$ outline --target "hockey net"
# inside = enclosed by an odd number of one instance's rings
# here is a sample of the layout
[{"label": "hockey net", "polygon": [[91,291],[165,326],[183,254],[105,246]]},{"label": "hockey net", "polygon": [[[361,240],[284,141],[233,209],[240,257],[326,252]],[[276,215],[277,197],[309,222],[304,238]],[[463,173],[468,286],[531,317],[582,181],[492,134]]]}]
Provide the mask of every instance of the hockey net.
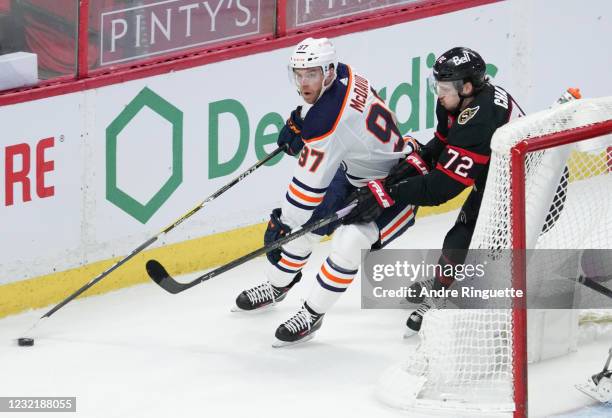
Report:
[{"label": "hockey net", "polygon": [[[581,257],[588,258],[588,251],[594,251],[597,263],[597,249],[612,249],[612,116],[612,97],[577,100],[515,120],[496,131],[492,141],[492,153],[486,189],[470,248],[490,250],[518,249],[588,249],[581,252]],[[432,309],[425,315],[416,350],[408,355],[406,361],[387,370],[381,378],[376,393],[383,402],[402,409],[451,410],[485,414],[514,412],[515,416],[525,416],[527,347],[526,309]],[[528,256],[523,264],[516,264],[515,256],[508,255],[506,267],[495,280],[506,280],[505,286],[521,287],[520,279],[526,277],[530,265]],[[579,312],[582,323],[611,321],[612,312],[602,310]]]}]

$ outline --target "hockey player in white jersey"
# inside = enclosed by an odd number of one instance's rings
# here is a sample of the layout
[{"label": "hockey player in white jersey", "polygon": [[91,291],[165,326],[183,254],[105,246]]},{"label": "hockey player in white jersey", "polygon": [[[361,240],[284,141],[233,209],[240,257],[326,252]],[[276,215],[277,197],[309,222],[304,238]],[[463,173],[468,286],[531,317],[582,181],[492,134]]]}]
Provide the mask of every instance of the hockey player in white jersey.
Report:
[{"label": "hockey player in white jersey", "polygon": [[[367,78],[350,67],[337,61],[334,47],[329,40],[308,38],[297,45],[290,59],[289,71],[301,97],[311,107],[302,120],[301,106],[293,112],[279,136],[279,144],[288,144],[287,153],[294,155],[300,153],[281,208],[273,210],[264,239],[267,244],[312,220],[320,218],[345,206],[348,199],[374,196],[369,189],[383,191],[382,181],[399,160],[415,150],[417,143],[409,139],[405,141],[396,125],[394,115],[377,95]],[[381,248],[413,224],[416,208],[410,205],[395,205],[386,193],[375,194],[378,209],[369,214],[359,214],[360,223],[344,225],[337,223],[329,228],[305,235],[268,254],[270,264],[266,271],[267,281],[241,293],[236,300],[237,310],[252,311],[282,301],[292,286],[300,280],[302,269],[309,259],[314,244],[318,242],[323,234],[330,234],[335,228],[330,253],[319,269],[312,291],[297,314],[278,327],[276,347],[310,339],[320,327],[324,315],[353,281],[360,264],[360,249]],[[415,167],[415,173],[423,174]]]}]

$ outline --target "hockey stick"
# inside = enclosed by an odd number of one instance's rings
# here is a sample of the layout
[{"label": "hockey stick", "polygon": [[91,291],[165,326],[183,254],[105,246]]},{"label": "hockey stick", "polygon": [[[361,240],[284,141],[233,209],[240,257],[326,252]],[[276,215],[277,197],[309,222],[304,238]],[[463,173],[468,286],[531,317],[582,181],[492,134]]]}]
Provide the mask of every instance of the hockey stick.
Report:
[{"label": "hockey stick", "polygon": [[177,226],[196,213],[206,204],[214,200],[249,175],[283,151],[287,146],[283,146],[278,148],[255,164],[204,200],[188,212],[135,249],[128,255],[101,273],[61,302],[41,317],[40,319],[47,318],[101,280],[126,262],[158,240],[160,236],[168,233]]},{"label": "hockey stick", "polygon": [[589,277],[581,275],[580,277],[576,278],[570,277],[572,278],[568,278],[573,281],[581,284],[609,298],[612,298],[612,290],[600,284],[599,281],[608,281],[612,278],[609,276],[603,276]]},{"label": "hockey stick", "polygon": [[148,274],[152,280],[169,293],[176,294],[188,289],[200,283],[208,280],[218,275],[234,268],[258,256],[278,248],[285,244],[310,232],[342,218],[350,212],[356,205],[351,203],[350,205],[326,217],[312,223],[305,225],[301,228],[282,238],[234,260],[202,275],[190,282],[186,283],[177,282],[167,271],[162,264],[155,260],[149,260],[146,264],[146,269]]}]

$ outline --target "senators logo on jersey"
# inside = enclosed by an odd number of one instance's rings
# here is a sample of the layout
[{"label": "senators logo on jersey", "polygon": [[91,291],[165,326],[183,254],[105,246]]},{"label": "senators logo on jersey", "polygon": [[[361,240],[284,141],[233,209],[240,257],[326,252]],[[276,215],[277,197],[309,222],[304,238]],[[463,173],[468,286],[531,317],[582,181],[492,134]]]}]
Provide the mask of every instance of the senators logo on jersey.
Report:
[{"label": "senators logo on jersey", "polygon": [[458,124],[463,125],[465,125],[468,121],[474,117],[480,108],[480,106],[478,106],[471,108],[467,108],[460,113],[458,117]]}]

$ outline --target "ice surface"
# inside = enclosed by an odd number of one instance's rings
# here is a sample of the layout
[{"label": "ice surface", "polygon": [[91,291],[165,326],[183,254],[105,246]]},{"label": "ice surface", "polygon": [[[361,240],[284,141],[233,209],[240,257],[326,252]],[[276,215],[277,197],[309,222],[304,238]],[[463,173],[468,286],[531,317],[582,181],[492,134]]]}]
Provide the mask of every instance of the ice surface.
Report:
[{"label": "ice surface", "polygon": [[[242,289],[261,282],[264,259],[260,258],[178,295],[169,295],[152,283],[72,302],[37,327],[35,347],[19,347],[13,341],[49,309],[32,311],[0,320],[0,396],[77,396],[77,413],[53,414],[53,416],[110,418],[169,417],[403,417],[415,415],[391,409],[379,403],[373,395],[375,383],[384,369],[404,358],[407,348],[417,343],[417,339],[402,340],[404,322],[409,312],[396,310],[361,310],[358,279],[326,317],[322,328],[314,339],[306,344],[280,349],[271,348],[275,328],[296,311],[312,286],[314,274],[329,250],[329,243],[322,243],[316,249],[304,278],[280,305],[266,312],[251,314],[229,312],[235,297]],[[602,368],[611,339],[602,338],[581,347],[580,353],[530,367],[530,416],[549,416],[561,412],[565,416],[612,416],[612,409],[597,405],[572,386]],[[454,223],[455,213],[421,219],[393,248],[439,248],[446,230]]]}]

